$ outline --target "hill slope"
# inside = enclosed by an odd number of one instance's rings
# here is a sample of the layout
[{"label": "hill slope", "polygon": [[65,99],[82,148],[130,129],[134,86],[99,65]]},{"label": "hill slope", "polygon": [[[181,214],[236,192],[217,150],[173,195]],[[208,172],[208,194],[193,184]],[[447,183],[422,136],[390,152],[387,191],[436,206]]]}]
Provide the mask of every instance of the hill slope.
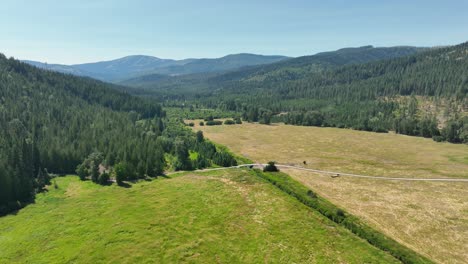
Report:
[{"label": "hill slope", "polygon": [[106,262],[146,262],[173,263],[177,262],[208,263],[218,262],[227,263],[287,262],[304,263],[399,263],[386,253],[377,249],[321,215],[311,210],[266,182],[260,180],[247,171],[225,171],[200,174],[186,174],[173,178],[135,184],[128,189],[113,186],[102,187],[79,181],[73,177],[57,178],[58,189],[50,188],[49,192],[39,196],[36,204],[28,206],[18,214],[0,218],[0,248],[0,259],[10,262],[31,262],[40,263],[63,262],[89,263]]}]

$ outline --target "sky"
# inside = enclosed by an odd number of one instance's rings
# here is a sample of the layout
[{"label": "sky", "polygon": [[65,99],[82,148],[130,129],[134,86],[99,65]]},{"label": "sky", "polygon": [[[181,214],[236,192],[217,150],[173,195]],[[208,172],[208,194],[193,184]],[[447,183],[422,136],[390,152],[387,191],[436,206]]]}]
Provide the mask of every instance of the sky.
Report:
[{"label": "sky", "polygon": [[208,0],[179,1],[137,0],[2,0],[0,4],[0,53],[20,59],[34,60],[51,63],[72,64],[108,60],[130,55],[148,55],[164,58],[181,59],[185,58],[220,57],[225,55],[244,52],[271,55],[285,55],[294,57],[342,48],[368,45],[381,46],[396,46],[401,45],[424,46],[454,45],[468,40],[468,0],[410,1],[357,0],[349,1],[329,0],[325,1],[305,0],[238,0],[234,1]]}]

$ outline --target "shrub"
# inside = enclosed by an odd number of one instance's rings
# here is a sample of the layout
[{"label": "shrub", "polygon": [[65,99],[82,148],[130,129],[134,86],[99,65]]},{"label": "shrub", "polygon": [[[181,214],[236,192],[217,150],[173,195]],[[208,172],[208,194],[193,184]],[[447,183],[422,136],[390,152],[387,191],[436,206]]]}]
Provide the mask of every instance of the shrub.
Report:
[{"label": "shrub", "polygon": [[338,216],[344,218],[345,216],[345,212],[341,209],[337,209],[336,214]]},{"label": "shrub", "polygon": [[105,172],[101,174],[98,179],[98,183],[102,185],[107,185],[110,179],[110,175],[107,173]]},{"label": "shrub", "polygon": [[88,175],[88,172],[85,165],[83,164],[79,164],[76,170],[76,171],[80,179],[80,180],[84,181],[85,180],[87,175]]},{"label": "shrub", "polygon": [[317,198],[317,196],[312,190],[308,190],[307,193],[308,196],[312,198]]},{"label": "shrub", "polygon": [[192,123],[191,121],[188,125],[188,126],[193,127],[194,125],[193,121]]},{"label": "shrub", "polygon": [[271,161],[264,167],[263,171],[266,172],[277,172],[280,170],[275,166],[275,162],[274,161]]},{"label": "shrub", "polygon": [[235,121],[233,120],[227,119],[229,120],[225,120],[224,123],[226,125],[234,125],[235,123]]},{"label": "shrub", "polygon": [[222,125],[222,121],[216,120],[211,120],[213,121],[208,121],[205,123],[207,126]]},{"label": "shrub", "polygon": [[206,124],[202,121],[200,121],[199,124],[200,126],[204,126]]},{"label": "shrub", "polygon": [[127,166],[125,163],[121,162],[114,166],[114,169],[116,181],[118,185],[122,185],[123,181],[127,179]]}]

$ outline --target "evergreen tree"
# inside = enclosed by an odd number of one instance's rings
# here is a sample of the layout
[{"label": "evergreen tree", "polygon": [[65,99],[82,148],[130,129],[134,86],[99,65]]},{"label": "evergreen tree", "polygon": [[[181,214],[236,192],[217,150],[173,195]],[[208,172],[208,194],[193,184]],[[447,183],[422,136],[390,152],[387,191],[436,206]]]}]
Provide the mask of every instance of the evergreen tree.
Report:
[{"label": "evergreen tree", "polygon": [[200,143],[204,141],[204,136],[202,131],[197,131],[196,135],[196,139],[198,143]]}]

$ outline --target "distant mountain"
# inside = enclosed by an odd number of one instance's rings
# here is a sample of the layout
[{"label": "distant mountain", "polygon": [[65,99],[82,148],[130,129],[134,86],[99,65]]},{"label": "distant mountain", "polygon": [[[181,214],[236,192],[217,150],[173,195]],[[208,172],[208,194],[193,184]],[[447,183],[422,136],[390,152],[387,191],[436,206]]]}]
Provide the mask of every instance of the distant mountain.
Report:
[{"label": "distant mountain", "polygon": [[192,59],[184,60],[161,59],[156,57],[140,55],[133,55],[114,60],[91,63],[80,64],[72,65],[72,67],[83,71],[92,73],[94,78],[110,81],[122,80],[141,75],[155,73],[160,69],[166,67],[182,65],[191,62]]},{"label": "distant mountain", "polygon": [[183,65],[173,66],[168,67],[161,70],[157,72],[161,74],[174,75],[180,75],[197,73],[220,72],[237,69],[247,66],[251,66],[268,64],[277,62],[282,61],[289,58],[284,56],[268,56],[244,53],[239,54],[234,54],[225,56],[220,58],[212,59],[197,59]]},{"label": "distant mountain", "polygon": [[82,76],[86,76],[106,81],[115,82],[134,78],[140,76],[153,74],[162,75],[179,75],[206,72],[222,72],[247,66],[267,64],[276,62],[289,58],[284,56],[269,56],[250,54],[233,54],[221,58],[211,59],[186,59],[182,60],[162,59],[155,57],[140,55],[129,56],[114,60],[90,63],[70,65],[50,64],[32,61],[23,61],[40,68]]},{"label": "distant mountain", "polygon": [[[404,46],[392,47],[382,47],[364,46],[353,48],[345,48],[334,51],[320,53],[313,55],[281,60],[277,62],[268,64],[260,65],[247,66],[220,73],[216,75],[204,75],[206,78],[191,76],[188,79],[187,76],[167,78],[153,78],[150,76],[143,76],[124,81],[122,84],[137,87],[142,87],[157,90],[161,88],[166,88],[170,89],[184,87],[189,89],[191,88],[208,87],[211,83],[215,86],[222,82],[231,81],[248,81],[259,82],[263,81],[276,82],[301,79],[313,73],[331,69],[342,66],[353,64],[358,64],[381,60],[401,57],[427,50],[426,48]],[[207,63],[206,60],[198,60],[179,67],[179,68],[189,69],[195,64],[194,68],[207,70],[205,64],[215,65],[215,62]],[[221,68],[225,61],[233,63],[237,60],[226,55],[226,57],[217,59],[216,65]],[[248,57],[250,54],[237,54],[242,58]],[[199,85],[194,85],[194,81],[203,82]],[[179,69],[179,73],[184,70]]]},{"label": "distant mountain", "polygon": [[22,61],[26,63],[42,69],[58,72],[70,74],[78,76],[88,76],[92,73],[88,73],[76,68],[72,66],[57,64],[51,64],[34,61],[26,60]]}]

